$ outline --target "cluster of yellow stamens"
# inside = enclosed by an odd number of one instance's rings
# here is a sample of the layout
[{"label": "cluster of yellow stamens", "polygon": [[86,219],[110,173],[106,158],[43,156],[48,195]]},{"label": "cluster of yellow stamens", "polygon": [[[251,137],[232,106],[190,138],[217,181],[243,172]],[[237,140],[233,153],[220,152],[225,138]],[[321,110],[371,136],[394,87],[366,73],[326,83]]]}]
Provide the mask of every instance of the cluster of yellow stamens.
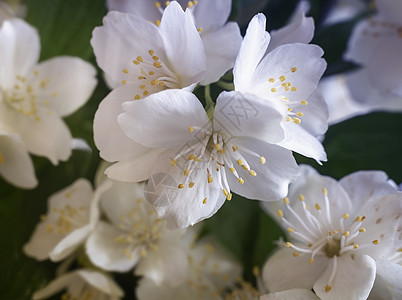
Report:
[{"label": "cluster of yellow stamens", "polygon": [[366,29],[363,31],[363,35],[370,36],[376,38],[383,36],[388,36],[391,34],[396,34],[400,38],[402,38],[402,26],[398,25],[397,24],[385,21],[377,21],[373,19],[369,19],[369,23],[372,28],[370,28],[370,30]]}]

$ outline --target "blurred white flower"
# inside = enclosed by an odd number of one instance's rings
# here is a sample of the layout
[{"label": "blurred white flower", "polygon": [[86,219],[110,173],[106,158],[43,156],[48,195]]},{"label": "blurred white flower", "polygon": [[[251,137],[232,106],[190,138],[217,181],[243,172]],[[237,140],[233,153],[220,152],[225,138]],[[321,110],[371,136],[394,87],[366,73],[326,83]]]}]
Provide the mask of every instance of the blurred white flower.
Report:
[{"label": "blurred white flower", "polygon": [[0,174],[6,181],[18,187],[25,188],[34,188],[37,184],[37,180],[35,176],[34,169],[31,159],[25,146],[18,135],[10,133],[0,124]]},{"label": "blurred white flower", "polygon": [[388,110],[402,110],[402,84],[400,79],[402,75],[402,2],[391,0],[377,0],[376,3],[378,10],[378,14],[362,21],[356,25],[351,36],[348,44],[348,48],[344,58],[361,66],[361,68],[351,73],[348,79],[348,84],[352,95],[356,101],[374,106],[381,109],[384,108]]},{"label": "blurred white flower", "polygon": [[106,190],[110,188],[109,184],[104,184],[93,193],[91,185],[86,179],[79,179],[70,186],[56,193],[49,198],[47,215],[41,216],[41,221],[36,227],[30,239],[24,246],[24,250],[25,254],[39,260],[44,260],[49,258],[53,261],[59,261],[65,258],[76,250],[86,239],[95,226],[99,218],[99,211],[98,206],[99,196]]},{"label": "blurred white flower", "polygon": [[46,299],[66,289],[66,292],[62,294],[61,299],[66,300],[80,299],[91,300],[120,300],[124,295],[124,293],[120,287],[116,284],[112,278],[105,274],[100,272],[88,269],[81,269],[59,276],[42,289],[34,293],[33,298],[35,300]]},{"label": "blurred white flower", "polygon": [[319,300],[320,298],[315,295],[311,290],[303,289],[291,289],[289,290],[281,291],[260,296],[260,300]]},{"label": "blurred white flower", "polygon": [[0,4],[0,26],[4,20],[17,17],[22,18],[24,18],[26,14],[27,10],[25,5],[21,5],[22,1],[18,0],[14,1],[1,1]]},{"label": "blurred white flower", "polygon": [[[197,1],[177,0],[183,9],[187,8],[194,18],[195,25],[200,34],[205,49],[206,57],[206,73],[200,84],[205,85],[215,82],[227,71],[233,67],[240,45],[242,39],[239,27],[236,22],[227,22],[231,10],[232,0],[203,0]],[[161,18],[166,7],[173,2],[169,1],[138,0],[107,0],[109,10],[116,10],[133,14],[147,21],[152,20],[158,27],[161,23]]]},{"label": "blurred white flower", "polygon": [[[345,177],[338,182],[332,178],[319,175],[311,168],[305,167],[303,175],[290,186],[289,198],[284,199],[285,210],[279,209],[277,213],[289,235],[290,241],[270,257],[264,267],[263,276],[267,289],[272,292],[296,288],[314,289],[315,293],[322,299],[366,299],[372,290],[376,275],[383,268],[388,271],[395,267],[385,265],[401,252],[401,237],[399,233],[401,228],[402,194],[398,192],[396,186],[382,171],[365,171],[357,172]],[[402,272],[393,272],[393,282],[401,282]],[[278,205],[269,208],[270,212]]]},{"label": "blurred white flower", "polygon": [[[121,104],[126,101],[142,99],[154,93],[167,89],[179,89],[184,88],[192,90],[197,83],[204,78],[206,68],[205,51],[199,34],[195,26],[190,11],[184,12],[178,3],[172,2],[164,11],[160,26],[158,27],[143,19],[133,15],[114,11],[109,13],[104,19],[104,26],[95,28],[91,42],[97,59],[98,64],[111,80],[121,82],[122,86],[115,89],[102,101],[96,113],[94,121],[94,138],[101,157],[110,162],[119,162],[106,171],[110,178],[122,181],[141,181],[147,179],[147,168],[135,167],[137,158],[140,161],[154,160],[159,153],[155,153],[128,138],[122,131],[117,122],[118,115],[123,112]],[[130,172],[134,167],[136,172]]]},{"label": "blurred white flower", "polygon": [[68,129],[61,118],[72,113],[86,102],[96,85],[95,70],[91,65],[78,58],[70,57],[57,57],[38,64],[40,49],[39,35],[35,29],[20,19],[11,19],[4,21],[0,29],[0,63],[2,67],[0,71],[0,119],[15,133],[19,135],[30,153],[47,157],[53,164],[57,164],[59,160],[67,160],[71,153],[70,143],[72,138]]},{"label": "blurred white flower", "polygon": [[152,279],[159,284],[163,282],[172,285],[177,285],[184,281],[187,267],[186,245],[181,242],[183,232],[178,230],[173,231],[166,228],[166,222],[158,219],[153,209],[145,200],[143,190],[144,184],[112,182],[112,187],[103,194],[100,199],[100,205],[110,223],[101,220],[86,242],[86,249],[88,256],[93,263],[105,270],[125,272],[136,266],[135,273]]},{"label": "blurred white flower", "polygon": [[221,300],[226,299],[224,296],[225,289],[232,288],[241,273],[241,268],[239,264],[231,258],[231,257],[212,237],[205,237],[199,241],[192,244],[186,256],[188,260],[188,267],[186,270],[186,278],[184,282],[178,286],[173,287],[166,284],[159,285],[151,279],[145,278],[139,281],[139,284],[136,290],[136,294],[139,300],[146,300],[150,299],[155,300],[186,300],[190,299],[195,300]]}]

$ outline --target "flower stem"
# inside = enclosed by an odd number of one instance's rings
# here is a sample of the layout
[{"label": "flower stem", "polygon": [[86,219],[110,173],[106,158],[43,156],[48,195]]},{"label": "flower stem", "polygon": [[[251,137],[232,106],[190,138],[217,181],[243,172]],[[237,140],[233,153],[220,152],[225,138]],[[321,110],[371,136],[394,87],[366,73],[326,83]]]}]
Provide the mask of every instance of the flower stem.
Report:
[{"label": "flower stem", "polygon": [[218,85],[226,90],[234,90],[234,84],[232,83],[227,82],[223,81],[218,81],[217,83]]},{"label": "flower stem", "polygon": [[208,85],[206,86],[205,87],[204,93],[205,95],[206,105],[205,109],[209,118],[212,120],[215,104],[212,99],[210,92],[210,86]]}]

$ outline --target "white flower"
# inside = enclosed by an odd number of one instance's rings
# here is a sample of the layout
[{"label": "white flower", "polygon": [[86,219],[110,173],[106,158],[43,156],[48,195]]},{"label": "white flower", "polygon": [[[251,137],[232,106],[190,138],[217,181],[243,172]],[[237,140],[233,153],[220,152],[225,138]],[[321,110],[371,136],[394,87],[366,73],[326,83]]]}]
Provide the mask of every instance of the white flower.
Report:
[{"label": "white flower", "polygon": [[48,214],[41,216],[41,221],[35,229],[30,239],[24,247],[24,251],[27,255],[39,260],[44,260],[49,258],[53,261],[59,261],[65,258],[72,253],[83,243],[98,221],[99,216],[98,203],[99,195],[111,186],[105,184],[98,188],[95,194],[92,190],[91,184],[85,179],[77,179],[73,184],[51,196],[48,202]]},{"label": "white flower", "polygon": [[289,289],[291,290],[287,290],[268,294],[260,296],[260,300],[319,300],[320,298],[315,295],[311,290],[303,289]]},{"label": "white flower", "polygon": [[223,297],[225,289],[233,287],[241,272],[241,268],[237,262],[233,260],[230,256],[215,240],[210,237],[205,237],[193,245],[189,250],[186,256],[188,260],[188,267],[186,270],[186,280],[178,286],[173,287],[166,284],[159,285],[151,279],[144,278],[140,281],[136,290],[136,294],[139,300],[145,300],[149,299],[156,300],[186,300],[190,299],[195,300],[220,300],[227,299]]},{"label": "white flower", "polygon": [[96,300],[116,300],[121,299],[124,295],[124,293],[120,287],[106,274],[88,269],[81,269],[59,276],[42,289],[34,293],[33,298],[34,300],[47,299],[65,289],[66,290],[61,299],[71,300],[75,299]]},{"label": "white flower", "polygon": [[[202,85],[207,85],[216,81],[227,71],[233,67],[240,45],[242,39],[239,27],[234,21],[226,23],[231,11],[232,0],[203,0],[195,1],[179,0],[178,2],[183,8],[187,8],[191,13],[194,19],[195,24],[200,34],[206,53],[206,72],[205,76],[201,82]],[[148,21],[154,21],[158,27],[161,23],[161,17],[166,7],[173,2],[145,0],[107,0],[109,10],[115,10],[130,13]]]},{"label": "white flower", "polygon": [[[288,44],[279,46],[263,58],[268,45],[268,35],[265,31],[265,17],[259,15],[251,21],[235,66],[235,79],[236,91],[224,92],[218,96],[212,123],[198,99],[190,92],[182,90],[170,90],[151,95],[144,101],[124,102],[123,107],[126,112],[119,116],[119,124],[127,136],[140,144],[153,149],[158,158],[137,159],[134,165],[150,174],[147,193],[152,204],[160,217],[167,218],[169,227],[186,227],[214,214],[224,202],[232,197],[231,190],[245,197],[262,200],[276,200],[286,195],[289,182],[297,176],[298,169],[290,149],[322,161],[326,159],[323,147],[310,132],[314,134],[322,133],[327,128],[325,105],[319,97],[313,97],[309,106],[306,100],[314,90],[326,64],[321,60],[322,50],[316,46],[301,44]],[[305,113],[305,119],[301,125],[300,117]],[[297,108],[297,112],[292,112],[290,108]]]},{"label": "white flower", "polygon": [[91,42],[99,65],[113,81],[121,82],[122,86],[115,89],[102,101],[96,113],[94,121],[94,135],[95,143],[100,152],[100,156],[107,161],[119,163],[107,170],[107,174],[110,178],[122,181],[138,181],[145,180],[149,174],[147,168],[138,167],[136,172],[127,172],[135,167],[134,159],[141,161],[154,160],[159,153],[155,154],[147,148],[134,142],[123,133],[117,122],[117,116],[123,112],[121,104],[126,101],[144,98],[154,93],[167,89],[178,88],[192,89],[205,75],[206,64],[204,48],[198,32],[194,25],[190,11],[183,12],[179,4],[173,2],[165,9],[159,28],[148,21],[129,14],[117,12],[109,12],[104,19],[104,26],[95,28]]},{"label": "white flower", "polygon": [[[389,261],[399,253],[401,246],[399,231],[401,230],[402,194],[397,192],[396,186],[383,172],[375,171],[357,172],[345,177],[339,183],[331,178],[319,175],[312,169],[306,167],[303,175],[290,186],[289,198],[284,198],[285,210],[279,209],[278,214],[285,229],[289,232],[290,242],[271,256],[264,267],[263,276],[267,289],[272,292],[296,288],[314,289],[315,293],[322,299],[366,299],[372,289],[376,276],[376,272],[384,268],[393,269],[384,265],[382,261]],[[394,273],[396,282],[401,282],[401,273]]]},{"label": "white flower", "polygon": [[359,102],[383,108],[402,110],[402,85],[400,79],[402,76],[402,60],[401,56],[402,50],[402,4],[400,1],[386,0],[377,0],[376,3],[378,10],[378,14],[362,21],[355,27],[349,41],[347,50],[345,54],[346,59],[362,66],[360,69],[350,74],[348,84],[353,97]]},{"label": "white flower", "polygon": [[110,223],[101,220],[88,239],[86,245],[86,251],[91,261],[96,265],[106,270],[125,272],[136,266],[136,274],[145,276],[152,279],[159,284],[166,282],[171,285],[177,285],[184,281],[187,267],[187,260],[185,246],[181,241],[183,232],[167,230],[165,222],[157,218],[153,209],[144,199],[143,184],[113,182],[112,187],[101,195],[100,204]]},{"label": "white flower", "polygon": [[7,181],[12,184],[22,188],[34,188],[37,184],[37,180],[35,176],[34,169],[31,159],[24,144],[21,140],[18,135],[10,133],[0,125],[0,175]]},{"label": "white flower", "polygon": [[71,152],[70,146],[71,138],[70,132],[60,117],[69,115],[86,102],[91,94],[96,84],[95,69],[89,64],[78,58],[70,57],[57,57],[38,64],[40,49],[39,35],[35,29],[20,19],[9,19],[4,22],[0,30],[0,62],[1,66],[0,75],[0,119],[12,129],[15,133],[19,134],[29,152],[37,155],[44,156],[50,159],[52,163],[57,164],[59,160],[67,160]]}]

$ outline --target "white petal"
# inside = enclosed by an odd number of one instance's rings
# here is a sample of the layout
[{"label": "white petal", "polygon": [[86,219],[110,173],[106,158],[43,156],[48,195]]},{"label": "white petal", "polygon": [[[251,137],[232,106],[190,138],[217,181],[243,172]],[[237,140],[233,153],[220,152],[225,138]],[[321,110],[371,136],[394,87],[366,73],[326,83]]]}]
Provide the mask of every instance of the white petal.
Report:
[{"label": "white petal", "polygon": [[195,95],[190,92],[182,90],[166,90],[147,97],[144,101],[127,102],[122,105],[126,112],[119,116],[118,121],[125,134],[137,142],[148,147],[159,148],[170,148],[179,147],[194,137],[198,130],[195,128],[194,133],[190,132],[189,127],[194,127],[203,128],[205,126],[209,126],[210,122],[202,105]]},{"label": "white petal", "polygon": [[[85,269],[77,270],[78,275],[82,278],[89,284],[93,287],[111,297],[115,297],[119,298],[124,296],[124,292],[110,277],[102,273],[95,271]],[[110,298],[113,299],[115,298]]]},{"label": "white petal", "polygon": [[387,299],[397,300],[402,298],[402,288],[401,284],[402,280],[402,266],[396,263],[389,261],[382,260],[377,262],[377,274],[376,281],[373,288],[372,293],[375,290],[377,281],[381,279],[388,292],[392,296]]},{"label": "white petal", "polygon": [[269,294],[261,296],[259,300],[317,300],[321,299],[317,297],[312,291],[305,289],[290,289],[292,290],[288,290]]},{"label": "white petal", "polygon": [[97,83],[96,76],[96,71],[93,66],[79,58],[75,57],[55,57],[39,64],[35,67],[35,71],[38,71],[38,75],[34,76],[31,82],[34,85],[45,79],[51,79],[44,89],[39,89],[36,95],[38,101],[43,100],[48,100],[49,104],[49,108],[61,116],[66,116],[74,112],[88,100],[92,93]]},{"label": "white petal", "polygon": [[[294,44],[287,44],[279,46],[265,56],[257,67],[251,79],[251,83],[250,92],[259,95],[264,98],[271,99],[273,96],[277,102],[278,94],[288,97],[290,101],[294,101],[299,102],[308,98],[316,88],[319,80],[326,69],[326,64],[325,60],[321,58],[323,51],[319,46],[296,43]],[[286,82],[290,83],[292,88],[297,88],[297,91],[287,90],[281,86],[279,79],[282,76],[286,76]],[[273,77],[276,81],[272,83],[267,80]],[[276,88],[277,92],[272,92],[272,87]],[[291,71],[294,67],[298,68],[295,72]]]},{"label": "white petal", "polygon": [[[398,97],[402,97],[402,85],[400,79],[402,76],[402,61],[401,57],[402,49],[402,39],[398,36],[393,37],[387,37],[382,39],[382,43],[375,50],[370,62],[367,66],[368,73],[372,83],[374,85],[384,92],[394,95]],[[392,44],[392,48],[388,46]]]},{"label": "white petal", "polygon": [[119,82],[126,79],[126,74],[121,70],[127,69],[129,74],[139,72],[132,62],[137,56],[142,56],[149,55],[148,51],[152,49],[161,57],[164,53],[164,46],[157,27],[147,20],[142,19],[133,15],[112,11],[107,14],[103,21],[103,26],[94,28],[91,42],[99,67],[115,81]]},{"label": "white petal", "polygon": [[[258,154],[266,159],[266,163],[261,165],[260,158],[247,153],[240,149],[238,149],[252,169],[256,172],[257,176],[250,175],[249,171],[245,170],[241,167],[236,168],[239,176],[243,178],[245,184],[240,184],[235,176],[228,172],[227,175],[230,188],[236,193],[248,198],[266,201],[275,201],[285,197],[288,191],[288,184],[298,176],[298,167],[290,151],[275,145],[269,144],[255,139],[243,138],[235,138],[230,141],[235,145],[241,146]],[[238,165],[235,160],[233,165]]]},{"label": "white petal", "polygon": [[38,183],[35,176],[33,164],[24,144],[22,142],[17,136],[8,134],[0,130],[0,154],[1,158],[0,169],[0,173],[3,178],[10,183],[22,188],[34,188]]},{"label": "white petal", "polygon": [[256,14],[250,22],[247,29],[246,34],[242,43],[240,49],[233,71],[235,88],[238,91],[248,91],[248,86],[257,66],[264,55],[270,41],[270,37],[269,33],[265,31],[266,25],[266,17],[262,14]]},{"label": "white petal", "polygon": [[151,279],[145,277],[139,281],[138,286],[136,289],[136,295],[139,300],[163,300],[167,299],[184,300],[189,300],[187,299],[196,300],[208,300],[203,297],[196,294],[189,284],[184,284],[177,287],[172,287],[166,284],[159,286]]},{"label": "white petal", "polygon": [[274,292],[296,288],[312,289],[314,283],[324,271],[328,263],[328,257],[320,255],[315,257],[315,261],[311,264],[308,263],[310,257],[306,255],[302,255],[298,257],[294,257],[292,253],[295,252],[288,248],[282,248],[273,254],[264,265],[263,272],[263,279],[266,287],[270,292]]},{"label": "white petal", "polygon": [[278,30],[274,30],[270,32],[271,36],[271,41],[268,48],[268,52],[272,51],[275,48],[280,45],[292,43],[304,43],[308,44],[312,40],[314,33],[314,22],[313,18],[309,17],[305,18],[305,12],[299,11],[291,23],[283,27]]},{"label": "white petal", "polygon": [[389,22],[394,22],[397,24],[401,24],[402,6],[401,2],[397,0],[383,0],[379,1],[376,1],[376,6],[379,11],[379,14]]},{"label": "white petal", "polygon": [[116,89],[109,93],[107,97],[102,100],[95,114],[94,123],[94,140],[97,147],[100,151],[100,156],[107,161],[115,161],[128,159],[147,150],[147,148],[135,142],[124,134],[117,121],[117,116],[124,112],[121,104],[126,101],[132,100],[135,94],[135,91],[129,87],[124,86]]},{"label": "white petal", "polygon": [[50,259],[54,262],[57,262],[65,258],[76,250],[84,241],[87,237],[90,232],[90,225],[85,226],[77,229],[73,231],[59,242],[52,250],[49,254]]},{"label": "white petal", "polygon": [[[155,163],[155,167],[149,180],[145,193],[148,200],[152,205],[160,218],[167,219],[169,228],[185,228],[213,215],[222,206],[226,198],[216,182],[208,183],[207,178],[207,171],[202,165],[199,169],[195,169],[193,175],[195,184],[191,189],[187,186],[181,189],[177,188],[179,184],[184,184],[183,182],[179,182],[175,179],[182,179],[184,170],[180,167],[187,163],[187,158],[182,158],[177,161],[177,165],[173,168],[170,164],[172,158],[178,153],[174,150],[170,150],[162,153]],[[211,172],[212,177],[218,178],[214,168]]]},{"label": "white petal", "polygon": [[358,171],[346,176],[342,178],[339,182],[343,187],[349,196],[353,207],[353,212],[357,213],[365,203],[383,196],[391,194],[398,192],[398,188],[394,183],[390,181],[386,173],[381,171]]},{"label": "white petal", "polygon": [[[220,77],[233,67],[241,44],[242,38],[238,24],[234,22],[230,22],[218,30],[210,32],[201,33],[201,37],[205,48],[206,58],[206,74],[200,85],[206,85],[218,81]],[[216,3],[220,3],[220,1],[213,1]]]},{"label": "white petal", "polygon": [[86,241],[86,252],[92,263],[105,270],[112,271],[125,272],[131,269],[138,261],[140,257],[138,251],[133,251],[137,254],[130,258],[125,252],[127,245],[115,241],[115,238],[120,236],[123,232],[110,224],[101,221],[97,225]]},{"label": "white petal", "polygon": [[[376,268],[375,261],[367,255],[357,255],[353,258],[349,255],[343,255],[338,257],[332,258],[332,260],[323,274],[314,284],[314,290],[319,297],[324,300],[334,300],[343,299],[358,300],[367,298],[374,283],[376,272]],[[329,282],[334,267],[333,260],[337,260],[335,275],[332,282]],[[332,286],[330,290],[326,292],[326,285]]]},{"label": "white petal", "polygon": [[240,136],[251,137],[259,139],[269,143],[276,143],[284,139],[284,133],[281,123],[285,109],[282,104],[277,105],[251,94],[245,94],[235,91],[230,92],[222,92],[218,97],[216,106],[214,112],[214,128],[223,131],[230,137],[236,137]]},{"label": "white petal", "polygon": [[284,125],[285,133],[285,139],[277,144],[280,146],[316,160],[317,162],[321,164],[320,161],[327,161],[327,157],[324,149],[320,141],[315,137],[298,124],[292,122],[288,122]]},{"label": "white petal", "polygon": [[231,10],[232,0],[222,0],[218,1],[214,0],[204,0],[198,2],[193,11],[197,27],[198,28],[200,27],[207,31],[215,30],[223,26],[226,22],[230,14]]},{"label": "white petal", "polygon": [[21,114],[17,111],[12,109],[8,109],[7,121],[21,137],[21,138],[26,145],[28,151],[33,154],[46,157],[54,164],[58,164],[58,162],[67,160],[71,154],[71,149],[70,144],[72,138],[68,128],[58,115],[51,111],[47,111],[38,107],[36,116],[28,116]]},{"label": "white petal", "polygon": [[164,11],[159,29],[160,34],[164,42],[167,57],[170,63],[170,67],[174,70],[176,74],[179,74],[182,81],[180,86],[184,87],[188,86],[203,79],[206,68],[206,60],[204,48],[199,34],[196,28],[190,11],[183,12],[183,10],[177,2],[171,2]]},{"label": "white petal", "polygon": [[60,276],[55,279],[42,289],[38,291],[35,292],[32,298],[35,300],[46,299],[55,294],[63,290],[67,287],[72,283],[77,280],[78,276],[77,272],[72,272]]},{"label": "white petal", "polygon": [[151,149],[133,158],[118,162],[109,167],[105,170],[105,174],[110,178],[118,181],[127,182],[139,182],[145,180],[149,178],[155,161],[161,152],[165,151],[165,149]]},{"label": "white petal", "polygon": [[12,88],[17,75],[20,76],[26,76],[38,61],[40,52],[40,45],[39,36],[35,28],[31,26],[21,19],[10,19],[4,21],[0,30],[0,66],[1,64],[0,77],[1,87],[4,89]]}]

